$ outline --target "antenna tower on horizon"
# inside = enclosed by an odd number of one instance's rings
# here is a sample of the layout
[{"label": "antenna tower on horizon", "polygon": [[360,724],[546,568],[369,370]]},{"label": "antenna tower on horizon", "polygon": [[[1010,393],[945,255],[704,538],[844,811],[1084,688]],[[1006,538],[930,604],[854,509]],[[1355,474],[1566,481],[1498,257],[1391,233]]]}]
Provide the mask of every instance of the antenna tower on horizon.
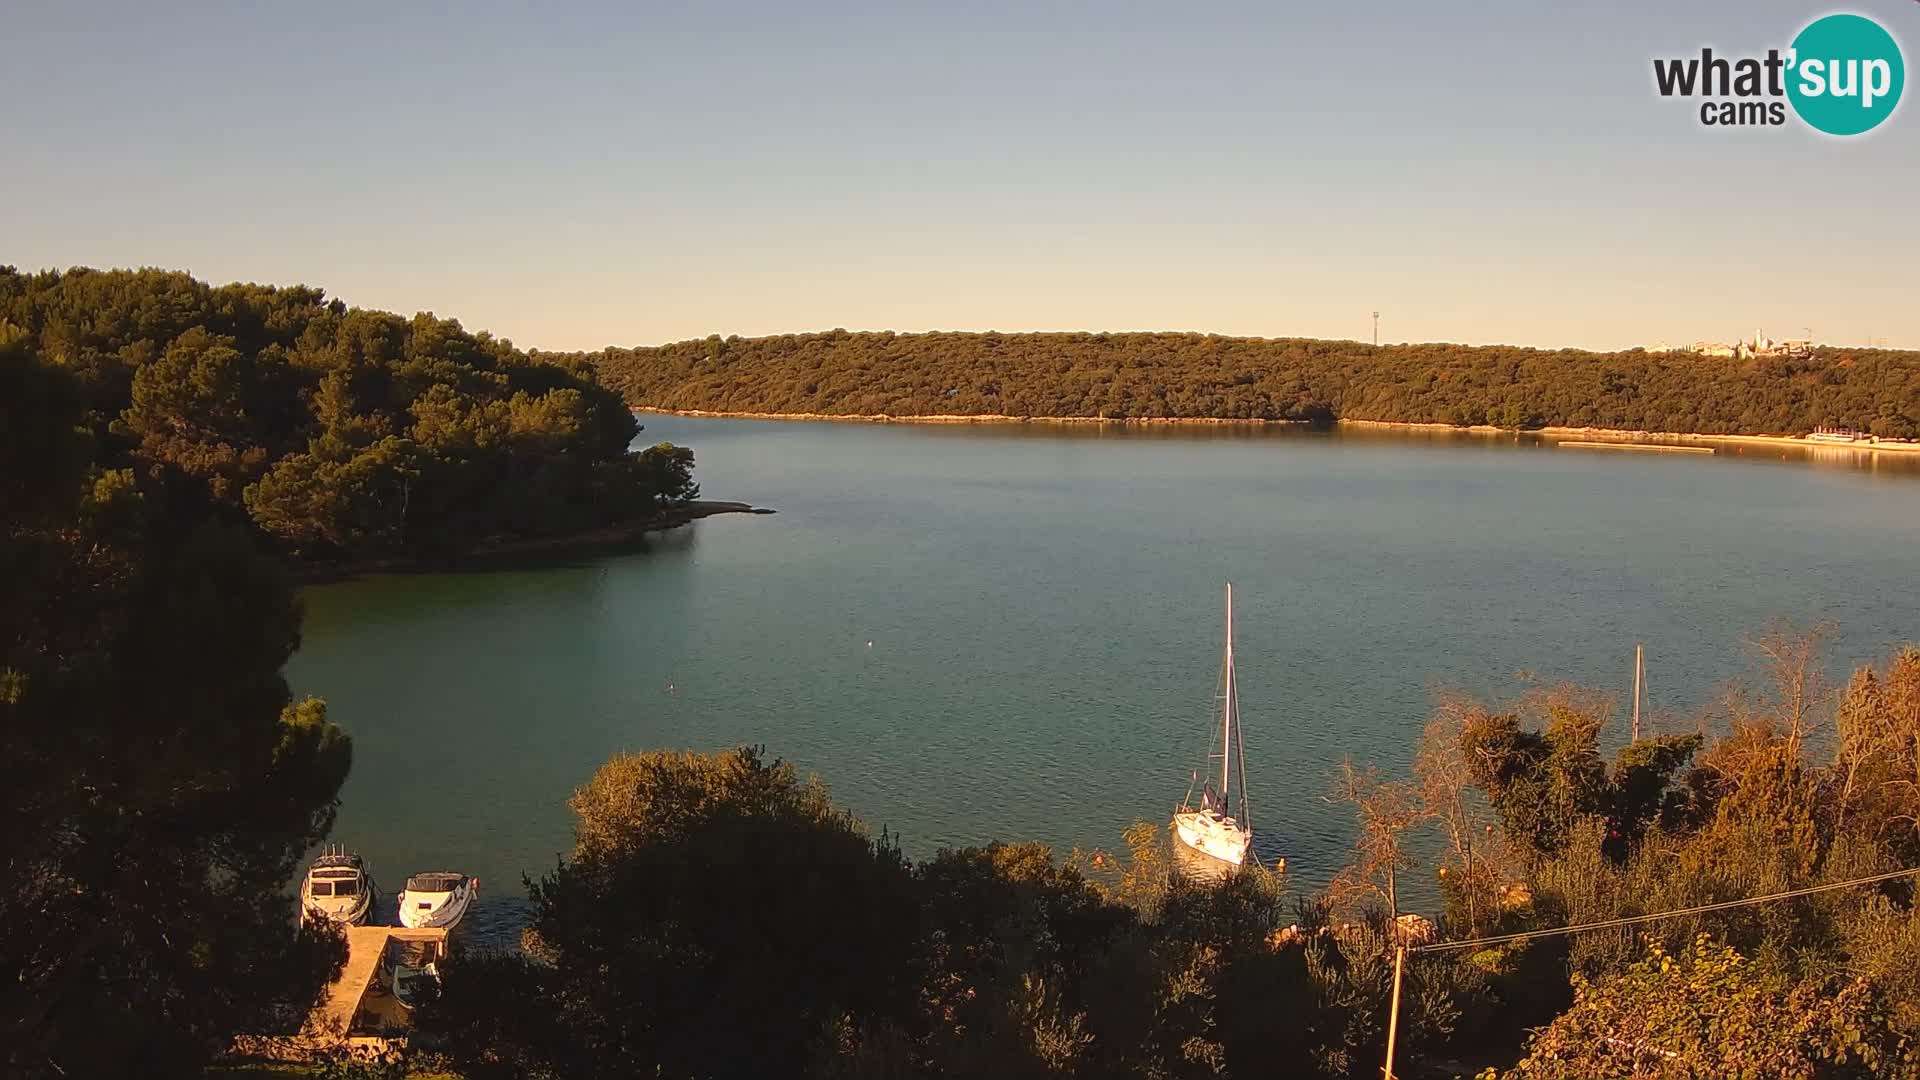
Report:
[{"label": "antenna tower on horizon", "polygon": [[1379,310],[1372,311],[1373,327],[1373,346],[1377,348],[1378,344],[1378,325],[1380,314]]}]

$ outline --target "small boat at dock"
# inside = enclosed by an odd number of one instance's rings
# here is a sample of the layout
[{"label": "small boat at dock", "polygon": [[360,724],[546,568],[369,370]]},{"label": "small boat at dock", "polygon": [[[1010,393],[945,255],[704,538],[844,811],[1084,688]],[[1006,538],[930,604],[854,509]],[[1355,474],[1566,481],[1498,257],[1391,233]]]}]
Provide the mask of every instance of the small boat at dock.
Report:
[{"label": "small boat at dock", "polygon": [[398,895],[398,914],[401,925],[410,928],[436,928],[451,929],[461,921],[477,894],[478,881],[462,873],[449,871],[434,871],[414,874],[406,880],[405,887]]},{"label": "small boat at dock", "polygon": [[438,965],[445,954],[446,940],[444,935],[436,939],[388,938],[382,960],[386,968],[387,982],[395,999],[404,1007],[411,1009],[437,998],[441,985],[441,975]]},{"label": "small boat at dock", "polygon": [[[1238,699],[1234,667],[1232,585],[1226,585],[1226,640],[1221,681],[1221,709],[1218,748],[1219,788],[1213,786],[1212,771],[1214,756],[1209,756],[1208,777],[1203,783],[1197,770],[1193,782],[1200,785],[1200,804],[1191,805],[1194,793],[1192,785],[1172,818],[1176,838],[1190,849],[1234,868],[1243,864],[1252,845],[1252,823],[1245,788],[1244,743],[1238,715]],[[1238,780],[1236,807],[1234,781]]]},{"label": "small boat at dock", "polygon": [[365,924],[371,911],[376,891],[375,884],[360,855],[347,851],[341,844],[330,844],[310,865],[300,887],[300,904],[303,917],[353,926]]}]

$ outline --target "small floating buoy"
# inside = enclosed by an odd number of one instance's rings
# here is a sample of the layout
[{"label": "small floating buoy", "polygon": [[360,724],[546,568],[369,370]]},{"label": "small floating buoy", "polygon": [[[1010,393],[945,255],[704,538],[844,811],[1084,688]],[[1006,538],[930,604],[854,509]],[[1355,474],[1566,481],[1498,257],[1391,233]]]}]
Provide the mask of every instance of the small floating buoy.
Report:
[{"label": "small floating buoy", "polygon": [[866,642],[866,648],[871,649],[874,643],[871,639]]}]

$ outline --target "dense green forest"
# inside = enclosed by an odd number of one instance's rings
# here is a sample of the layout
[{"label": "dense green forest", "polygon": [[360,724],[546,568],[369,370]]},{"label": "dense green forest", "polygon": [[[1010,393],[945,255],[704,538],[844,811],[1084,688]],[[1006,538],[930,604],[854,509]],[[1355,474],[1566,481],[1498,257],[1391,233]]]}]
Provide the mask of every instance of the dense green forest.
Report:
[{"label": "dense green forest", "polygon": [[1715,358],[1685,353],[1552,351],[1439,344],[1373,346],[1351,341],[1237,338],[1180,333],[853,333],[837,331],[750,339],[713,337],[650,348],[610,349],[584,356],[632,405],[667,409],[843,415],[993,415],[1124,419],[1194,417],[1330,422],[1338,419],[1532,427],[1561,426],[1721,434],[1803,434],[1820,425],[1848,425],[1886,437],[1920,438],[1920,352],[1823,347],[1807,357]]},{"label": "dense green forest", "polygon": [[[1840,688],[1823,685],[1816,638],[1773,633],[1754,641],[1758,677],[1708,714],[1631,742],[1614,729],[1609,698],[1577,687],[1540,687],[1502,705],[1455,697],[1437,703],[1404,778],[1349,764],[1328,778],[1328,796],[1352,806],[1358,828],[1352,861],[1325,893],[1298,894],[1283,876],[1253,866],[1220,883],[1177,875],[1162,826],[1136,825],[1124,853],[1056,853],[1028,842],[945,851],[917,864],[834,805],[823,785],[751,749],[715,754],[652,752],[617,756],[572,797],[576,841],[570,857],[531,885],[533,917],[521,951],[458,954],[421,1026],[462,1077],[908,1078],[913,1077],[1307,1077],[1358,1080],[1382,1075],[1395,946],[1479,939],[1680,909],[1883,875],[1920,864],[1920,650],[1906,649]],[[1619,929],[1412,952],[1407,961],[1395,1070],[1399,1077],[1479,1076],[1486,1080],[1590,1080],[1595,1077],[1920,1078],[1920,918],[1911,875]],[[1395,895],[1415,878],[1436,886],[1446,905],[1431,928],[1395,919]]]},{"label": "dense green forest", "polygon": [[351,756],[351,745],[317,700],[292,700],[281,669],[299,641],[300,613],[286,569],[239,523],[208,515],[181,515],[143,489],[132,468],[116,468],[88,428],[86,387],[68,371],[42,363],[19,340],[0,344],[0,792],[0,1075],[11,1077],[181,1076],[227,1045],[234,1032],[296,1025],[343,956],[337,932],[290,925],[286,886],[303,854],[327,834]]},{"label": "dense green forest", "polygon": [[638,426],[617,395],[599,386],[583,363],[531,358],[510,343],[442,319],[351,308],[309,287],[211,286],[182,273],[153,270],[21,273],[0,266],[0,335],[17,339],[76,380],[104,466],[131,469],[145,497],[177,515],[211,513],[249,524],[283,553],[300,557],[447,556],[486,538],[549,536],[649,518],[660,505],[693,497],[690,453],[669,445],[630,455]]}]

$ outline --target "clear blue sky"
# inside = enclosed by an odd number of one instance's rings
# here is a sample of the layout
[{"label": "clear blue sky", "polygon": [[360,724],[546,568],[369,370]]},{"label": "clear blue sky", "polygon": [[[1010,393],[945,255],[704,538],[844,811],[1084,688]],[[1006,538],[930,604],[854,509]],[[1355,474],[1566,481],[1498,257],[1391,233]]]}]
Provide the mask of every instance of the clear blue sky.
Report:
[{"label": "clear blue sky", "polygon": [[[182,267],[206,279],[316,284],[354,304],[451,316],[533,347],[568,348],[819,329],[1162,329],[1365,338],[1377,307],[1383,339],[1615,346],[1768,333],[1920,347],[1920,105],[1911,100],[1869,137],[1831,140],[1801,128],[1703,129],[1692,105],[1654,95],[1651,58],[1782,46],[1825,6],[1781,2],[1545,4],[1535,3],[1293,5],[855,4],[20,4],[6,12],[0,95],[0,264]],[[1850,8],[1886,24],[1920,63],[1920,2],[1864,0]]]}]

